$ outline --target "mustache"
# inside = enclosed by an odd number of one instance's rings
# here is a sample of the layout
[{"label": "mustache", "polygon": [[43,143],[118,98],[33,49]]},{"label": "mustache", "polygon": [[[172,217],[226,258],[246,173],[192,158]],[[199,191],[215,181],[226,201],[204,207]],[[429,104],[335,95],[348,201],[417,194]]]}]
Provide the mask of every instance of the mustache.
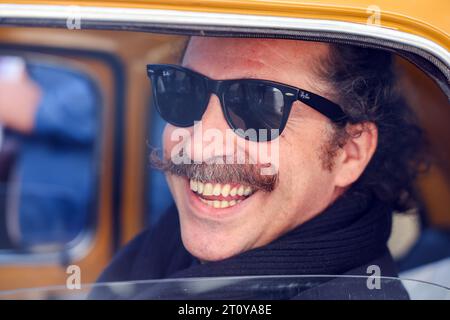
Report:
[{"label": "mustache", "polygon": [[190,179],[200,181],[204,183],[211,182],[219,183],[223,184],[228,183],[236,183],[250,186],[254,189],[269,192],[274,190],[278,180],[278,174],[266,175],[261,175],[261,169],[265,165],[251,164],[243,164],[227,163],[227,156],[216,157],[205,162],[199,163],[194,162],[177,164],[170,159],[166,159],[160,154],[157,149],[152,149],[149,156],[150,164],[153,168],[163,171],[163,172]]}]

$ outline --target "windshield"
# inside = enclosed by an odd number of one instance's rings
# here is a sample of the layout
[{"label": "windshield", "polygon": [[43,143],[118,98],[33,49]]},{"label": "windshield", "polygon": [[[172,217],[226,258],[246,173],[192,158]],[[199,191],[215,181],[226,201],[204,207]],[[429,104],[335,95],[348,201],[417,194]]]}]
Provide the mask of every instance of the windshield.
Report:
[{"label": "windshield", "polygon": [[[422,281],[398,278],[331,275],[321,275],[319,276],[290,276],[238,277],[150,280],[88,284],[84,284],[78,289],[74,288],[69,289],[65,286],[59,286],[5,291],[0,294],[0,299],[61,299],[65,300],[80,299],[126,299],[179,300],[204,299],[209,300],[225,299],[240,300],[288,300],[292,299],[301,300],[336,300],[364,300],[371,299],[376,300],[395,299],[385,295],[386,290],[394,290],[398,287],[404,287],[408,295],[396,297],[401,299],[422,300],[450,300],[450,288]],[[366,290],[372,293],[368,295],[359,293]],[[320,290],[320,286],[326,286],[327,290]]]}]

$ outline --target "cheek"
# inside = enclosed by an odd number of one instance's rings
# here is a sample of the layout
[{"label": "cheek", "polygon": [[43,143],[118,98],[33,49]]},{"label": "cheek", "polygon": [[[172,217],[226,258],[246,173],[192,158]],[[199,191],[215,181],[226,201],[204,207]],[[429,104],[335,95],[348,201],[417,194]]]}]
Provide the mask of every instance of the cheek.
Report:
[{"label": "cheek", "polygon": [[298,145],[289,147],[288,150],[282,147],[280,149],[280,170],[279,174],[280,182],[280,187],[288,189],[287,195],[298,198],[296,199],[303,198],[303,194],[316,185],[317,179],[321,176],[320,168],[317,164],[318,160],[316,149],[309,144],[303,145],[299,143]]},{"label": "cheek", "polygon": [[333,174],[323,168],[321,157],[322,147],[325,141],[325,136],[318,130],[311,128],[311,130],[306,129],[301,132],[294,132],[294,130],[290,130],[281,138],[280,145],[280,157],[279,186],[280,192],[284,197],[283,203],[291,205],[287,210],[297,212],[308,212],[317,211],[330,196],[333,191]]},{"label": "cheek", "polygon": [[317,129],[313,127],[308,127],[305,123],[295,130],[294,128],[286,130],[286,134],[283,134],[280,145],[280,168],[286,171],[286,175],[293,177],[292,181],[295,181],[294,177],[303,176],[303,179],[312,175],[317,175],[321,170],[320,153],[323,143],[323,138],[319,133]]}]

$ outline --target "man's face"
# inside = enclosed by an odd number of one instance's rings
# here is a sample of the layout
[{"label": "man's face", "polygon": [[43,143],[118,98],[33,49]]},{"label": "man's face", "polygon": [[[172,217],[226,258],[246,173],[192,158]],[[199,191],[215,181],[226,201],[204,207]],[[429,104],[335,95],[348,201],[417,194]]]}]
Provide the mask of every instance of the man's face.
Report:
[{"label": "man's face", "polygon": [[[167,174],[167,179],[179,212],[183,242],[188,251],[201,260],[209,261],[220,260],[266,244],[313,217],[324,209],[342,192],[335,184],[336,173],[324,167],[323,162],[324,149],[329,141],[332,130],[329,119],[311,108],[297,101],[293,106],[285,129],[275,142],[247,142],[243,151],[249,155],[252,147],[260,148],[265,144],[278,143],[279,156],[278,179],[272,191],[253,190],[251,196],[238,198],[243,200],[225,208],[214,207],[214,202],[206,202],[202,195],[191,190],[189,178]],[[277,81],[314,92],[329,98],[326,87],[315,72],[328,52],[327,44],[284,40],[192,38],[189,44],[182,65],[217,80],[243,78],[253,78]],[[218,98],[213,94],[201,122],[203,132],[213,129],[222,131],[224,137],[230,128],[224,117]],[[180,142],[172,137],[176,127],[167,124],[164,134],[164,157],[169,160],[174,147]],[[192,157],[201,153],[210,142],[194,140],[190,148]],[[219,190],[236,188],[235,192],[239,193],[239,189],[249,191],[252,186],[233,183],[226,187],[224,182]],[[214,153],[214,157],[231,156],[225,147]],[[232,138],[235,144],[244,139],[234,134]],[[211,185],[215,187],[216,181],[211,176]],[[194,129],[189,127],[189,134],[194,135]]]}]

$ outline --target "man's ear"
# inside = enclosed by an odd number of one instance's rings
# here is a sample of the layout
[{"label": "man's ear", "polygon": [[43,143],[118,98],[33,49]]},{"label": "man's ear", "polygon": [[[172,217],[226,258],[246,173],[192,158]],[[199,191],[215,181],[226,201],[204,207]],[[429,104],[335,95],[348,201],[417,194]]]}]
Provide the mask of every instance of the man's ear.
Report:
[{"label": "man's ear", "polygon": [[342,148],[335,162],[337,171],[335,177],[335,186],[343,188],[347,187],[358,179],[364,171],[376,150],[378,138],[378,131],[376,125],[370,122],[366,122],[352,125],[348,125],[346,129],[349,134],[349,136],[345,144]]}]

